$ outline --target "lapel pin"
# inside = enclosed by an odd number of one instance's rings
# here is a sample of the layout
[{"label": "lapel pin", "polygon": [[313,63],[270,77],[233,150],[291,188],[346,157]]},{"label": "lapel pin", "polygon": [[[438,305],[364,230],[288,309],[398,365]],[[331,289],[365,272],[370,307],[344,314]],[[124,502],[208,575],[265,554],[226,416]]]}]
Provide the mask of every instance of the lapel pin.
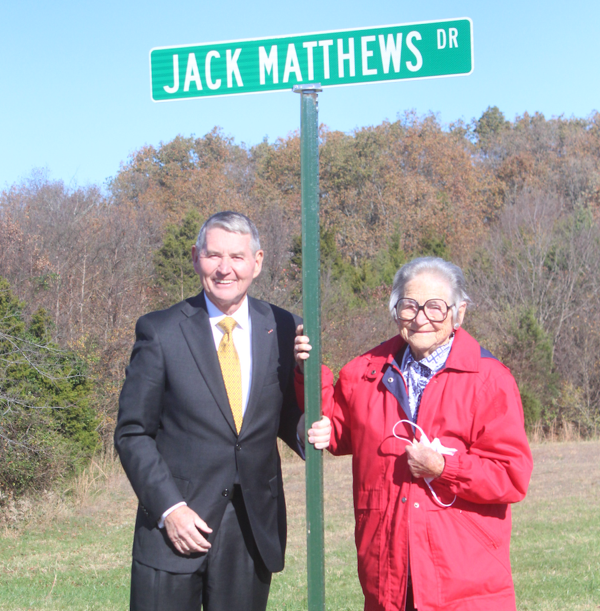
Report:
[{"label": "lapel pin", "polygon": [[267,333],[269,334],[273,332],[274,329],[269,329]]}]

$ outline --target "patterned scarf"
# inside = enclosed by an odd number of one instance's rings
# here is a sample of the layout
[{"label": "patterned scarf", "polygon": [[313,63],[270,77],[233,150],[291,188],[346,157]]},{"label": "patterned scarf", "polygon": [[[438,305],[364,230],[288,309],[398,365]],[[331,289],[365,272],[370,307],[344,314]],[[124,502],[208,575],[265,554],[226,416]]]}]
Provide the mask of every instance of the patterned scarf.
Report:
[{"label": "patterned scarf", "polygon": [[422,396],[425,388],[435,373],[439,371],[444,367],[452,346],[453,340],[452,336],[449,342],[441,346],[429,356],[419,361],[415,360],[410,349],[406,349],[402,360],[401,370],[407,383],[408,391],[409,406],[411,411],[411,420],[416,423]]}]

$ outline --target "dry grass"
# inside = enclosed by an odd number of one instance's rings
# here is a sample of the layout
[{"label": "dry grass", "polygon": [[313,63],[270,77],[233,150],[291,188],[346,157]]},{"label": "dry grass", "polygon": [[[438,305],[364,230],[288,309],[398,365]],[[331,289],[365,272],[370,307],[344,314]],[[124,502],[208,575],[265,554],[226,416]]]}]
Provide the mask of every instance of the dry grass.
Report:
[{"label": "dry grass", "polygon": [[545,427],[540,423],[537,423],[529,434],[530,442],[536,444],[546,443],[577,442],[588,440],[598,440],[600,431],[595,428],[591,434],[589,429],[582,430],[580,424],[576,425],[575,423],[565,421],[559,422],[555,420],[549,426]]},{"label": "dry grass", "polygon": [[17,499],[8,498],[0,516],[0,537],[18,537],[23,530],[33,523],[38,527],[45,527],[57,521],[64,520],[82,512],[88,511],[91,506],[105,505],[109,497],[106,492],[120,487],[130,491],[118,458],[114,451],[106,451],[93,458],[88,466],[79,474],[71,479],[63,489],[58,488],[35,494],[26,495]]}]

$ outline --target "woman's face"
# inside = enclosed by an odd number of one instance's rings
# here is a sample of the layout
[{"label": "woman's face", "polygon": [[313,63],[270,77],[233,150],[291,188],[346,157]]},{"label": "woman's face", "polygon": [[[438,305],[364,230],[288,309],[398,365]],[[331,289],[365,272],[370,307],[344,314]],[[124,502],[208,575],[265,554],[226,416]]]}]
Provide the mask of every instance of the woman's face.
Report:
[{"label": "woman's face", "polygon": [[[448,342],[453,329],[452,313],[449,309],[446,319],[441,322],[430,322],[421,309],[416,318],[409,322],[398,320],[397,323],[401,337],[408,343],[415,358],[420,360],[430,355],[439,347]],[[402,297],[414,299],[420,305],[431,299],[442,299],[450,306],[452,305],[450,288],[447,282],[439,276],[424,272],[407,283]],[[459,308],[457,322],[462,323],[466,306],[463,302]]]}]

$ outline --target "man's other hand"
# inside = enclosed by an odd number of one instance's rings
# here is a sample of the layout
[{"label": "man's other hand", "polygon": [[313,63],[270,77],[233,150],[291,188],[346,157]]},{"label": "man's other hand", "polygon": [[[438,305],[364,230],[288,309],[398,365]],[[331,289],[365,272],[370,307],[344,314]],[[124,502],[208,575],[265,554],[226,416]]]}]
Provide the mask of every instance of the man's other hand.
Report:
[{"label": "man's other hand", "polygon": [[182,554],[188,556],[193,553],[206,552],[210,549],[211,545],[201,533],[211,533],[212,529],[191,509],[187,506],[180,506],[169,514],[165,519],[165,528],[170,539],[177,551]]}]

